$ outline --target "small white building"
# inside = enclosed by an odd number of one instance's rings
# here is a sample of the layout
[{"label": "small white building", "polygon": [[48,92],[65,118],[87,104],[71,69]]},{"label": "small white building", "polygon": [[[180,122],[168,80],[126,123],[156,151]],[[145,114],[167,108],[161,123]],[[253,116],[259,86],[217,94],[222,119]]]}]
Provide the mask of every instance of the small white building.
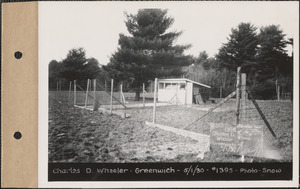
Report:
[{"label": "small white building", "polygon": [[[193,104],[193,97],[196,95],[200,95],[201,99],[207,98],[209,97],[204,97],[204,93],[201,94],[201,91],[206,91],[202,89],[206,89],[211,88],[210,86],[203,84],[184,78],[180,78],[176,79],[158,79],[158,101],[163,102],[167,102],[179,104]],[[207,91],[205,94],[208,95]]]}]

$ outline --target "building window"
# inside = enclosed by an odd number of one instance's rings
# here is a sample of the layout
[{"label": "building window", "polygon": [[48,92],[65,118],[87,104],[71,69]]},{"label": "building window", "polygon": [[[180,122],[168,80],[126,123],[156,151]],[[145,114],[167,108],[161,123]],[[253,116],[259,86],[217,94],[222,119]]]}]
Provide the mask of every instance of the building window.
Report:
[{"label": "building window", "polygon": [[185,84],[180,84],[180,90],[185,90]]},{"label": "building window", "polygon": [[172,89],[172,87],[171,83],[165,83],[165,89],[169,89],[168,90]]},{"label": "building window", "polygon": [[159,89],[164,89],[165,88],[165,84],[164,86],[165,83],[159,83]]}]

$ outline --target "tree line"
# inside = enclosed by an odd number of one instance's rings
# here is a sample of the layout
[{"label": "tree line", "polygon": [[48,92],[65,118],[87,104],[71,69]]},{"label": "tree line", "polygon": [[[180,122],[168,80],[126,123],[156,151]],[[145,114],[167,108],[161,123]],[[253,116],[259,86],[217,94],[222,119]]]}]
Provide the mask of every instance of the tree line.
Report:
[{"label": "tree line", "polygon": [[180,31],[168,31],[174,22],[174,18],[167,15],[167,10],[155,9],[140,9],[137,14],[129,14],[125,13],[126,19],[125,24],[130,35],[119,34],[118,49],[112,54],[108,63],[102,66],[95,58],[86,58],[86,54],[83,48],[71,49],[64,60],[60,61],[52,60],[49,64],[49,88],[54,87],[57,80],[71,81],[97,78],[101,80],[108,80],[112,77],[116,83],[123,83],[123,85],[137,88],[136,93],[136,98],[139,99],[140,87],[143,83],[148,84],[156,78],[173,78],[184,77],[209,85],[213,87],[234,88],[236,80],[236,71],[237,67],[241,67],[242,72],[247,74],[247,84],[254,93],[257,98],[268,99],[274,97],[275,86],[284,86],[285,92],[292,92],[293,74],[293,53],[290,57],[285,49],[289,45],[293,45],[293,39],[287,39],[280,26],[273,25],[265,26],[258,28],[250,23],[240,23],[236,28],[232,28],[231,32],[227,38],[227,42],[222,45],[216,55],[209,57],[206,51],[200,52],[198,57],[184,54],[186,50],[192,46],[190,44],[180,45],[175,44],[176,39],[183,33]]}]

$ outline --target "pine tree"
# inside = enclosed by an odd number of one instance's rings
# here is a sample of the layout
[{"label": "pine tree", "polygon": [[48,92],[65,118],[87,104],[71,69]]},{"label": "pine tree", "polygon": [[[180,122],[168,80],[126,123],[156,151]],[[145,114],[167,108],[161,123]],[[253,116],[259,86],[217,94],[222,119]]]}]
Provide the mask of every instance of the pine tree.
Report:
[{"label": "pine tree", "polygon": [[223,45],[219,50],[217,57],[223,65],[224,66],[232,70],[236,70],[237,67],[241,66],[243,72],[249,72],[249,70],[255,63],[256,48],[258,43],[257,35],[255,31],[258,28],[254,27],[251,23],[240,23],[237,28],[231,30],[232,33],[229,35],[228,42],[224,44]]},{"label": "pine tree", "polygon": [[155,9],[140,9],[136,15],[130,14],[126,14],[127,19],[125,23],[128,31],[131,36],[127,36],[123,34],[119,34],[119,47],[115,53],[111,56],[110,61],[107,65],[102,67],[109,73],[109,75],[118,82],[123,81],[130,81],[131,87],[136,87],[136,100],[139,100],[139,95],[140,91],[139,88],[142,84],[154,79],[156,77],[177,77],[182,75],[182,66],[188,65],[191,60],[191,56],[186,56],[182,53],[191,45],[174,45],[174,41],[181,35],[181,32],[173,31],[175,32],[166,32],[174,22],[173,18],[167,16],[167,10]]},{"label": "pine tree", "polygon": [[259,69],[260,73],[265,75],[265,77],[275,77],[281,74],[292,74],[292,62],[288,61],[289,59],[288,55],[286,52],[285,48],[289,42],[284,39],[285,35],[282,30],[278,26],[274,25],[269,25],[271,26],[262,27],[258,36],[259,42],[259,47],[257,51],[257,61],[259,64]]},{"label": "pine tree", "polygon": [[94,58],[86,58],[86,53],[84,49],[82,48],[74,48],[69,51],[66,58],[62,61],[62,67],[60,72],[60,76],[70,81],[77,80],[93,79],[96,78],[100,71],[99,62]]}]

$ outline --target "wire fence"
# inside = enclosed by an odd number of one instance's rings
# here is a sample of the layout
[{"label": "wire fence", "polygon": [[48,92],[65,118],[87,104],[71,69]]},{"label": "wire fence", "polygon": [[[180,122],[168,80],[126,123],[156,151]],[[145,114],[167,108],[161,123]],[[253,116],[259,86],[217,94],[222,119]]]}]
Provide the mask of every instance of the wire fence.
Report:
[{"label": "wire fence", "polygon": [[[68,81],[64,80],[58,81],[56,87],[52,86],[48,94],[59,100],[67,100],[69,104],[75,105],[91,109],[100,108],[112,111],[113,110],[124,110],[131,108],[153,107],[154,103],[154,81],[147,84],[143,84],[138,87],[133,87],[127,84],[120,83],[114,84],[112,79],[105,81],[97,79],[98,80],[84,80]],[[209,89],[200,87],[198,91],[193,90],[193,99],[192,104],[200,104],[205,105],[206,111],[210,112],[210,109],[214,107],[233,91],[237,90],[233,88],[213,87]],[[245,124],[253,122],[264,125],[264,121],[257,109],[250,100],[247,95],[245,100],[241,102],[239,115],[241,122]],[[178,97],[181,85],[179,84],[173,86],[173,93],[162,101],[157,93],[156,95],[157,104],[163,102],[163,103],[173,105],[186,105],[186,102]],[[218,107],[211,111],[218,112],[228,111],[234,118],[236,115],[236,107],[235,103],[225,103],[218,105]],[[276,118],[276,114],[270,113],[273,106],[267,107],[269,106],[263,106],[260,112],[268,112],[264,116],[270,120]],[[201,120],[201,116],[195,120],[191,121],[190,125],[196,124]],[[197,99],[197,95],[201,95],[201,103]],[[229,99],[235,100],[235,95],[232,95]],[[157,86],[157,92],[161,89],[159,84]],[[282,97],[280,102],[277,98],[279,104],[284,99]],[[164,89],[167,89],[166,85]]]},{"label": "wire fence", "polygon": [[[187,95],[187,86],[180,83],[163,84],[152,82],[146,83],[139,86],[132,86],[127,83],[116,83],[112,80],[84,80],[68,81],[62,80],[57,82],[55,86],[49,86],[49,95],[59,101],[67,101],[70,105],[74,105],[93,110],[106,110],[112,114],[125,115],[129,113],[143,114],[133,117],[139,120],[144,120],[163,125],[167,125],[178,128],[208,135],[210,134],[210,123],[225,123],[233,126],[244,125],[261,126],[263,130],[263,137],[269,139],[269,141],[275,141],[283,145],[289,146],[293,138],[286,139],[282,137],[287,133],[292,137],[292,131],[291,127],[293,116],[291,98],[290,94],[283,93],[284,89],[274,90],[274,100],[259,100],[255,101],[256,97],[252,92],[253,88],[250,87],[246,89],[246,85],[244,84],[244,96],[240,92],[241,97],[238,107],[236,94],[237,88],[233,87],[224,88],[218,87],[207,88],[194,86],[191,95],[192,102],[188,105],[187,96],[181,97],[182,94]],[[181,106],[194,108],[200,111],[192,110],[191,115],[188,120],[184,118],[186,112]],[[166,107],[158,108],[159,115],[156,119],[156,108],[159,104]],[[137,108],[144,108],[145,111],[129,111]],[[178,106],[167,106],[165,105],[180,105]],[[174,110],[181,113],[170,112]],[[160,98],[163,91],[164,97]],[[245,91],[249,91],[248,96]],[[279,139],[274,140],[275,136]],[[171,122],[165,122],[166,119]],[[239,120],[238,124],[235,119]],[[280,96],[277,92],[280,91]]]}]

